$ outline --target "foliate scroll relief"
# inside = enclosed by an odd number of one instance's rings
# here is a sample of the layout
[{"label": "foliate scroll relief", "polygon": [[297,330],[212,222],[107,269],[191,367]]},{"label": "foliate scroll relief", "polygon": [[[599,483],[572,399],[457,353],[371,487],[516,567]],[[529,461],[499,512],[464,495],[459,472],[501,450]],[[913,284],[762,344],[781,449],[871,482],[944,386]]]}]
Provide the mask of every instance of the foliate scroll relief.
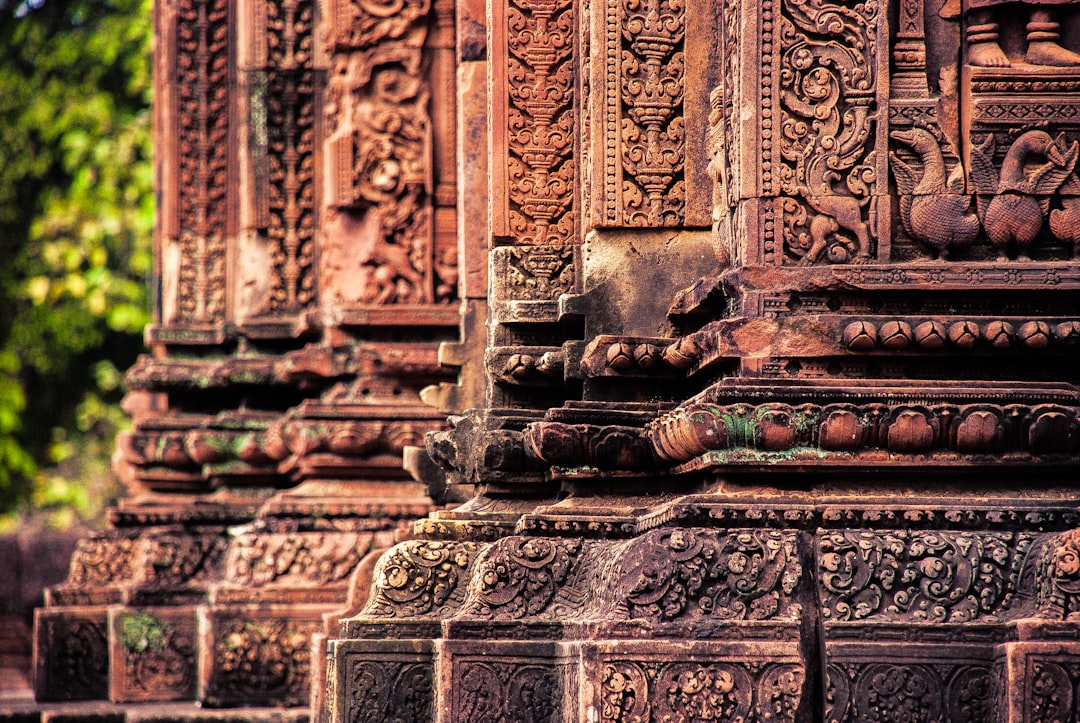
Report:
[{"label": "foliate scroll relief", "polygon": [[482,584],[474,603],[467,608],[467,614],[502,619],[512,619],[535,616],[548,609],[575,566],[582,546],[581,540],[566,540],[538,538],[526,538],[514,536],[498,540],[477,559],[475,576]]},{"label": "foliate scroll relief", "polygon": [[365,617],[385,618],[439,615],[463,603],[468,578],[467,571],[480,546],[470,542],[416,541],[402,542],[381,557],[375,570],[372,594],[364,611]]},{"label": "foliate scroll relief", "polygon": [[556,723],[563,720],[561,707],[562,695],[559,669],[553,666],[527,665],[463,658],[455,661],[450,689],[452,693],[453,719],[465,721],[519,721],[523,723]]},{"label": "foliate scroll relief", "polygon": [[819,538],[822,609],[825,620],[899,620],[947,623],[1000,620],[1010,609],[1018,591],[1020,572],[1034,535],[1005,532],[901,531],[892,532],[842,531],[825,533]]},{"label": "foliate scroll relief", "polygon": [[359,533],[273,533],[269,530],[254,528],[239,534],[231,546],[226,561],[226,578],[231,583],[254,587],[270,585],[286,585],[297,586],[345,584],[367,549],[359,543],[368,537]]},{"label": "foliate scroll relief", "polygon": [[[325,99],[326,124],[331,135],[329,167],[333,214],[362,214],[354,223],[343,223],[342,228],[375,236],[365,249],[361,265],[368,272],[360,301],[370,304],[411,304],[435,302],[437,284],[432,275],[436,261],[447,267],[448,259],[433,260],[434,214],[432,144],[432,121],[429,109],[430,91],[424,48],[431,9],[429,0],[394,2],[338,0],[330,34],[335,56]],[[456,281],[456,271],[444,268],[442,281]],[[452,290],[442,290],[442,301],[449,300]]]},{"label": "foliate scroll relief", "polygon": [[507,67],[497,74],[504,78],[505,88],[495,87],[495,104],[505,103],[505,128],[496,130],[496,138],[505,138],[505,149],[496,149],[495,168],[499,168],[498,155],[505,152],[506,176],[495,182],[505,187],[497,190],[497,197],[507,199],[509,204],[501,223],[496,215],[496,235],[508,237],[518,244],[568,244],[573,242],[576,224],[576,168],[574,153],[577,141],[574,102],[574,68],[575,12],[572,0],[505,0],[506,4],[498,9],[505,13],[505,24],[496,18],[493,26],[505,34]]},{"label": "foliate scroll relief", "polygon": [[776,173],[781,199],[785,263],[868,262],[874,252],[872,237],[876,214],[874,195],[879,181],[877,135],[879,126],[877,97],[881,26],[885,21],[882,4],[871,2],[850,5],[820,0],[784,0],[779,25],[778,129],[762,142],[762,167]]},{"label": "foliate scroll relief", "polygon": [[347,714],[346,719],[350,723],[381,723],[390,720],[413,721],[429,720],[433,718],[432,697],[433,670],[431,665],[427,663],[402,660],[366,660],[361,656],[352,654],[345,657],[344,667]]},{"label": "foliate scroll relief", "polygon": [[318,623],[297,621],[228,619],[219,622],[214,641],[214,669],[207,693],[208,702],[217,705],[234,705],[241,701],[259,700],[268,705],[299,706],[307,703],[310,694],[311,636],[319,627]]},{"label": "foliate scroll relief", "polygon": [[626,602],[629,616],[661,622],[696,617],[743,620],[773,620],[798,618],[800,607],[793,597],[803,572],[797,551],[795,534],[768,530],[747,530],[723,534],[714,531],[679,529],[652,532],[635,540],[633,553],[624,555],[624,560],[634,560],[619,576],[626,588],[619,593]]},{"label": "foliate scroll relief", "polygon": [[316,78],[313,66],[313,42],[314,0],[286,0],[282,3],[266,2],[266,39],[268,54],[268,70],[266,104],[267,117],[272,120],[266,124],[267,137],[269,234],[272,244],[271,252],[273,267],[270,307],[273,311],[292,310],[308,305],[314,299],[314,232],[316,208],[315,167],[315,146],[318,140],[316,118]]},{"label": "foliate scroll relief", "polygon": [[229,78],[230,56],[229,3],[225,0],[181,0],[178,6],[176,52],[178,107],[179,214],[180,218],[179,299],[180,320],[190,323],[208,323],[222,321],[225,313],[226,283],[225,275],[228,205],[229,145]]}]

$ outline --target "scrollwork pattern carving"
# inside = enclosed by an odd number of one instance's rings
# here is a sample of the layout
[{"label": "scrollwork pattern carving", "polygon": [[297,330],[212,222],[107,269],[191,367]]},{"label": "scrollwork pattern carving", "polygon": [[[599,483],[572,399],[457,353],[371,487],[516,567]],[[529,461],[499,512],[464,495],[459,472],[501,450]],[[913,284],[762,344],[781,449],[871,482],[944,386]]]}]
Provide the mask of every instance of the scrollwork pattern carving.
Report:
[{"label": "scrollwork pattern carving", "polygon": [[364,660],[358,656],[348,656],[346,668],[346,720],[350,723],[381,723],[388,720],[414,721],[429,720],[432,716],[432,692],[433,672],[432,665],[420,662],[376,661]]},{"label": "scrollwork pattern carving", "polygon": [[182,0],[177,7],[177,83],[179,119],[179,210],[180,222],[179,309],[182,322],[209,323],[222,320],[225,310],[225,286],[228,170],[230,30],[228,26],[229,4],[226,0]]},{"label": "scrollwork pattern carving", "polygon": [[528,665],[462,660],[454,668],[454,678],[452,684],[454,718],[458,720],[479,721],[495,721],[512,720],[527,723],[556,723],[562,719],[561,708],[562,691],[559,682],[559,669],[555,666]]},{"label": "scrollwork pattern carving", "polygon": [[622,193],[624,222],[633,226],[657,226],[676,225],[681,222],[685,198],[683,175],[684,157],[684,130],[683,125],[685,5],[682,0],[621,0],[621,93],[622,117],[620,130],[623,177]]},{"label": "scrollwork pattern carving", "polygon": [[[872,250],[870,225],[872,196],[878,180],[875,157],[876,104],[878,32],[880,6],[876,1],[850,5],[824,0],[784,0],[780,24],[779,129],[776,140],[782,162],[778,170],[784,215],[785,257],[788,263],[812,264],[824,259],[834,263],[870,260]],[[771,150],[765,160],[771,164]]]},{"label": "scrollwork pattern carving", "polygon": [[573,242],[576,223],[575,193],[576,167],[573,152],[575,141],[574,94],[574,6],[570,0],[509,0],[507,4],[508,94],[507,126],[509,199],[509,231],[517,244],[564,244]]},{"label": "scrollwork pattern carving", "polygon": [[672,723],[679,721],[793,721],[801,700],[805,674],[798,666],[789,664],[762,666],[755,663],[677,660],[659,663],[618,660],[610,660],[603,663],[598,691],[600,720],[605,722],[634,723],[645,721]]},{"label": "scrollwork pattern carving", "polygon": [[270,705],[298,706],[308,702],[310,677],[310,635],[319,628],[317,623],[280,620],[256,620],[228,619],[219,622],[215,637],[214,651],[216,674],[211,681],[208,699],[213,703],[226,705],[236,701],[260,700]]},{"label": "scrollwork pattern carving", "polygon": [[801,606],[793,599],[803,571],[798,557],[795,534],[769,530],[745,530],[726,534],[704,530],[677,529],[652,532],[636,540],[634,554],[626,557],[636,561],[620,575],[627,589],[622,590],[630,618],[642,618],[659,622],[692,617],[744,620],[770,620],[797,617]]},{"label": "scrollwork pattern carving", "polygon": [[269,305],[273,311],[294,310],[312,302],[314,290],[315,157],[315,146],[317,142],[315,116],[315,74],[312,68],[313,0],[286,0],[281,3],[266,3],[268,16],[266,25],[270,67],[267,85],[267,109],[270,117],[279,121],[267,124],[268,144],[268,204],[270,215],[269,235],[272,245],[273,274]]},{"label": "scrollwork pattern carving", "polygon": [[478,558],[474,575],[481,583],[481,589],[477,592],[475,602],[467,608],[468,614],[503,619],[511,619],[538,615],[548,608],[573,568],[582,545],[580,540],[562,540],[513,536],[497,541]]},{"label": "scrollwork pattern carving", "polygon": [[950,623],[1000,619],[1011,606],[1017,593],[1020,571],[1033,539],[1031,534],[1003,532],[898,531],[878,532],[850,530],[825,533],[820,539],[820,579],[823,614],[827,620],[905,620]]},{"label": "scrollwork pattern carving", "polygon": [[232,583],[255,587],[270,585],[309,585],[342,584],[349,578],[365,551],[360,545],[362,535],[355,533],[309,533],[275,534],[265,530],[250,530],[237,536],[230,548],[226,563],[226,578]]},{"label": "scrollwork pattern carving", "polygon": [[375,580],[372,595],[364,611],[366,617],[411,617],[444,612],[462,603],[465,593],[466,572],[479,549],[479,544],[468,542],[417,541],[402,542],[381,557],[375,571]]}]

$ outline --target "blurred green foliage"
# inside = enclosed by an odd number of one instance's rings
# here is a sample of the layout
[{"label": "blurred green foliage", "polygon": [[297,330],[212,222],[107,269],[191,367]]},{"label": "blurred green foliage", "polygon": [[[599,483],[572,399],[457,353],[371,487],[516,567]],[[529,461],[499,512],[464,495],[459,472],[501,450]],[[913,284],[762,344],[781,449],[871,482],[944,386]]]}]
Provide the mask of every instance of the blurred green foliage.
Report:
[{"label": "blurred green foliage", "polygon": [[141,330],[149,320],[146,281],[151,270],[153,209],[150,122],[152,7],[150,0],[0,0],[0,513],[11,517],[30,508],[52,510],[55,525],[96,517],[116,493],[107,469],[114,434],[125,419],[119,408],[121,371],[131,364],[141,347]]}]

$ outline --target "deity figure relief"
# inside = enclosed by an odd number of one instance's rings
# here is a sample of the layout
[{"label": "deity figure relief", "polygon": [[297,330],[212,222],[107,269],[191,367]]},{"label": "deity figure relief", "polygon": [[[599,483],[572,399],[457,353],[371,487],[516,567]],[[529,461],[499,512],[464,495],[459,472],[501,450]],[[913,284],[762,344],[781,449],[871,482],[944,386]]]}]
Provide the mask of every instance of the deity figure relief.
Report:
[{"label": "deity figure relief", "polygon": [[1012,64],[999,43],[1000,23],[1007,13],[1017,12],[1016,5],[1024,5],[1027,10],[1025,62],[1031,65],[1065,67],[1080,66],[1080,55],[1060,45],[1061,34],[1060,15],[1075,12],[1072,8],[1080,5],[1078,0],[966,0],[946,0],[939,14],[946,18],[958,18],[963,10],[966,17],[966,62],[973,66],[992,67],[1006,67]]}]

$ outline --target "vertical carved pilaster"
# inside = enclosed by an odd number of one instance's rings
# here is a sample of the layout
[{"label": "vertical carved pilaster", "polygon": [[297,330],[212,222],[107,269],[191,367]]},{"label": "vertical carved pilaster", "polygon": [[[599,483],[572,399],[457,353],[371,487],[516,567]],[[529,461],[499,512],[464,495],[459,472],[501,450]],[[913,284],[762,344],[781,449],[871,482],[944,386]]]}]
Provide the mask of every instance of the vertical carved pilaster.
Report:
[{"label": "vertical carved pilaster", "polygon": [[501,0],[493,5],[492,29],[497,61],[492,63],[494,156],[493,198],[500,204],[493,209],[493,236],[517,244],[562,244],[574,242],[577,227],[575,146],[576,132],[574,97],[575,40],[574,7],[570,0]]},{"label": "vertical carved pilaster", "polygon": [[268,181],[267,188],[268,234],[271,241],[272,278],[269,306],[272,311],[291,311],[308,305],[314,300],[314,232],[317,203],[315,150],[318,139],[316,120],[317,96],[317,81],[313,65],[314,0],[286,0],[281,3],[266,2],[265,37],[267,53],[266,113]]},{"label": "vertical carved pilaster", "polygon": [[[418,304],[435,302],[433,246],[433,132],[429,106],[431,94],[425,52],[431,9],[430,0],[409,0],[401,4],[339,0],[332,15],[331,44],[334,50],[334,65],[326,97],[326,120],[330,134],[330,204],[340,212],[363,214],[357,231],[373,235],[373,242],[360,262],[368,275],[358,301],[365,304]],[[451,296],[443,290],[443,301]],[[456,267],[451,261],[439,260]]]},{"label": "vertical carved pilaster", "polygon": [[811,2],[807,0],[782,0],[778,17],[770,23],[772,52],[778,54],[772,73],[766,73],[764,31],[762,38],[762,85],[770,90],[770,109],[762,123],[773,130],[773,137],[762,142],[762,173],[782,197],[783,264],[868,262],[876,253],[873,237],[876,226],[874,196],[880,193],[877,184],[885,182],[883,130],[879,117],[883,86],[881,62],[886,38],[882,10],[877,4],[862,4],[849,7],[837,2]]},{"label": "vertical carved pilaster", "polygon": [[228,217],[229,135],[229,69],[231,65],[231,37],[228,0],[180,0],[176,21],[176,65],[179,120],[177,143],[179,174],[179,218],[178,317],[185,323],[211,323],[223,321],[225,314]]}]

